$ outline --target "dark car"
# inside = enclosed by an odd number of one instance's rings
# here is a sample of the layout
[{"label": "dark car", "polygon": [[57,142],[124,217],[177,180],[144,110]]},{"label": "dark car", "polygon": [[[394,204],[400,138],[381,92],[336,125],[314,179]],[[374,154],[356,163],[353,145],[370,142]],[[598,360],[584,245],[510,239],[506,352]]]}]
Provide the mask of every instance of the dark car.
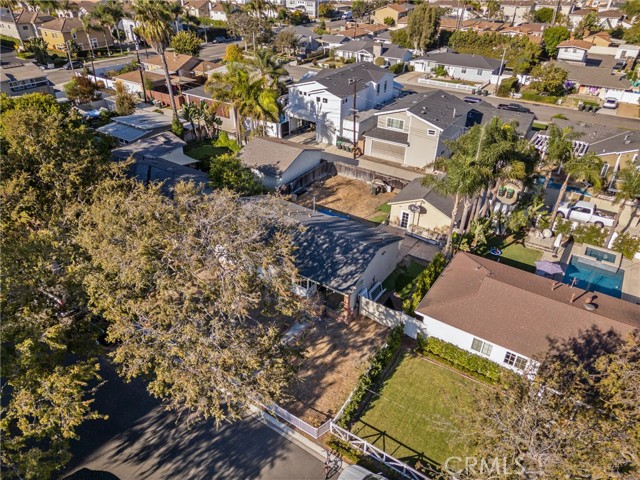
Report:
[{"label": "dark car", "polygon": [[482,102],[482,99],[476,97],[470,96],[465,96],[463,99],[463,101],[467,103],[474,104]]},{"label": "dark car", "polygon": [[516,103],[511,103],[507,104],[500,104],[496,107],[499,109],[507,110],[524,113],[531,113],[531,110],[528,108]]},{"label": "dark car", "polygon": [[79,60],[75,60],[71,62],[67,62],[62,68],[65,70],[78,69],[82,68],[84,64],[80,61]]},{"label": "dark car", "polygon": [[227,39],[226,37],[222,36],[218,36],[213,39],[212,43],[226,43]]}]

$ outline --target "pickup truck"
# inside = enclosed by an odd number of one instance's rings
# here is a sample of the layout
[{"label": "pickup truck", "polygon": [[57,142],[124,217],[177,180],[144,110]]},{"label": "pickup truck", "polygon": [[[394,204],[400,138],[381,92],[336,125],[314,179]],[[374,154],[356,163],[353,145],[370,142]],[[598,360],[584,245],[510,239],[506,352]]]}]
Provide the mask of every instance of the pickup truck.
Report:
[{"label": "pickup truck", "polygon": [[588,223],[592,223],[601,228],[604,227],[612,227],[614,220],[614,214],[598,210],[594,203],[583,201],[579,201],[575,202],[562,202],[558,210],[558,217],[565,218],[575,221]]}]

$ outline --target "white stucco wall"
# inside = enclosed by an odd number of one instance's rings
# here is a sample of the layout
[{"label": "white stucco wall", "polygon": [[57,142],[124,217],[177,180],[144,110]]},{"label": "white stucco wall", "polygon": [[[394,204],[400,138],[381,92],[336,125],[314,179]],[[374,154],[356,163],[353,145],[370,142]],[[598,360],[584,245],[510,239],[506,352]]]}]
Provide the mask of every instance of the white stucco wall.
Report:
[{"label": "white stucco wall", "polygon": [[350,297],[350,309],[355,307],[358,295],[363,288],[371,289],[377,282],[382,282],[391,274],[398,264],[398,256],[399,240],[379,250],[361,277]]},{"label": "white stucco wall", "polygon": [[584,62],[586,61],[587,54],[586,50],[574,47],[562,47],[558,49],[558,59],[561,60]]},{"label": "white stucco wall", "polygon": [[[395,226],[400,226],[402,212],[409,212],[409,223],[407,229],[414,225],[425,229],[434,230],[445,232],[448,230],[451,221],[450,217],[434,207],[425,200],[421,199],[420,200],[410,201],[395,204],[391,204],[391,208],[389,218],[389,224]],[[418,205],[422,208],[420,212],[413,213],[407,208],[413,204]]]}]

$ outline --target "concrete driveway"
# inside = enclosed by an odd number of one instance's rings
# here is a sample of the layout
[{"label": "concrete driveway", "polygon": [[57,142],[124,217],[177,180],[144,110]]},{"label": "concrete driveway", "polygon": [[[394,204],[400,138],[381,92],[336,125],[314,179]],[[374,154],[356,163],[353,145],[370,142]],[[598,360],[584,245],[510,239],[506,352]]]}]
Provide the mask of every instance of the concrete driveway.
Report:
[{"label": "concrete driveway", "polygon": [[210,421],[188,426],[185,418],[165,411],[159,403],[148,395],[142,382],[122,383],[111,367],[103,366],[103,375],[109,380],[99,391],[95,406],[100,411],[109,415],[109,420],[88,422],[81,428],[79,441],[74,442],[72,449],[74,460],[62,478],[72,480],[114,480],[143,479],[154,480],[179,478],[188,479],[207,479],[320,480],[324,479],[323,462],[299,446],[281,436],[256,418],[248,417],[232,424],[224,424],[218,428]]}]

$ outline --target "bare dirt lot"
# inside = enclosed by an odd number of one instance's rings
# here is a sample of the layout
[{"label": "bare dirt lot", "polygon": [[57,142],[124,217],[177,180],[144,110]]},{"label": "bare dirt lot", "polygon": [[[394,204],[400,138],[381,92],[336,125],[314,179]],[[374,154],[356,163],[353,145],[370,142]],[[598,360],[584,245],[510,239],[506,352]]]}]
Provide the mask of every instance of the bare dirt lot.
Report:
[{"label": "bare dirt lot", "polygon": [[299,361],[298,382],[293,386],[292,395],[296,399],[282,405],[286,410],[313,425],[320,425],[337,413],[355,386],[358,378],[367,368],[367,360],[381,347],[389,330],[375,321],[364,318],[352,319],[348,325],[343,322],[325,317],[309,328],[298,339],[306,349],[303,359]]},{"label": "bare dirt lot", "polygon": [[298,199],[298,203],[306,207],[312,207],[314,195],[316,199],[316,204],[323,206],[361,218],[380,221],[381,213],[377,208],[395,196],[398,192],[382,193],[373,196],[370,191],[370,185],[365,182],[340,176],[334,176],[324,181],[315,183],[309,186],[309,190]]}]

